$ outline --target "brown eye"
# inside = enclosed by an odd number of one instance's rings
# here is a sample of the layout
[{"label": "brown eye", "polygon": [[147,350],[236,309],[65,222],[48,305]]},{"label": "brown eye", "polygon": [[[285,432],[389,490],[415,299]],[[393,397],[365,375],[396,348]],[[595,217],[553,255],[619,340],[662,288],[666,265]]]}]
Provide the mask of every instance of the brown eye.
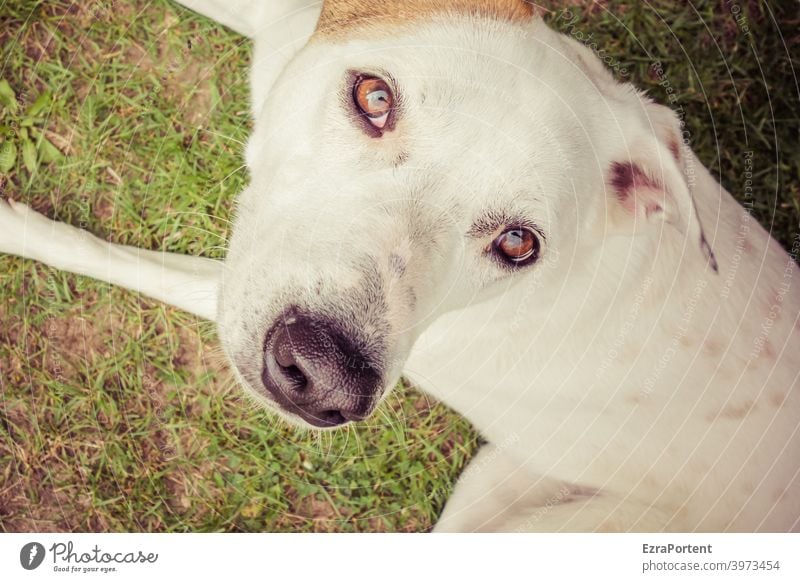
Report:
[{"label": "brown eye", "polygon": [[355,103],[359,110],[373,126],[379,129],[384,128],[394,107],[394,97],[390,87],[384,80],[373,77],[358,77],[355,83],[353,93]]},{"label": "brown eye", "polygon": [[528,228],[522,227],[515,227],[507,230],[497,237],[493,243],[493,247],[496,253],[505,261],[513,266],[524,266],[535,262],[538,258],[541,246],[539,238],[535,232]]}]

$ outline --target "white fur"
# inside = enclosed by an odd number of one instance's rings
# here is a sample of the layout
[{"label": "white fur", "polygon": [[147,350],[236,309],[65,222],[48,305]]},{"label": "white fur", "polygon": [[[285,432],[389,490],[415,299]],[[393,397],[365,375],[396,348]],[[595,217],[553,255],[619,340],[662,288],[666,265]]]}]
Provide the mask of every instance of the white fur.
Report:
[{"label": "white fur", "polygon": [[[246,382],[248,368],[258,365],[264,331],[289,302],[345,298],[361,283],[358,266],[367,260],[385,283],[386,314],[364,313],[359,323],[367,334],[379,316],[388,320],[386,389],[402,374],[470,419],[490,443],[466,470],[437,527],[439,531],[547,531],[640,530],[783,531],[797,529],[800,516],[800,451],[798,391],[800,356],[798,269],[792,260],[717,182],[686,147],[676,162],[666,142],[679,132],[675,117],[628,86],[616,84],[588,49],[534,21],[527,25],[491,23],[461,17],[435,18],[380,34],[306,42],[320,5],[300,0],[271,3],[192,1],[185,4],[254,38],[253,103],[255,126],[247,152],[252,181],[240,197],[233,237],[221,276],[216,262],[134,251],[103,243],[18,206],[0,205],[0,250],[129,287],[208,317],[221,280],[218,320],[221,338],[245,386],[274,408],[264,391]],[[539,264],[511,275],[499,269],[482,253],[488,242],[465,236],[475,218],[492,207],[535,218],[548,237]],[[403,118],[396,130],[375,141],[359,132],[341,106],[342,79],[349,70],[389,71],[403,88]],[[636,161],[670,186],[655,217],[626,214],[607,185],[613,161]],[[698,243],[702,225],[720,267],[717,274]],[[390,270],[389,257],[405,266],[402,276]],[[412,291],[417,300],[412,309],[402,301]],[[66,251],[79,240],[86,252]]]}]

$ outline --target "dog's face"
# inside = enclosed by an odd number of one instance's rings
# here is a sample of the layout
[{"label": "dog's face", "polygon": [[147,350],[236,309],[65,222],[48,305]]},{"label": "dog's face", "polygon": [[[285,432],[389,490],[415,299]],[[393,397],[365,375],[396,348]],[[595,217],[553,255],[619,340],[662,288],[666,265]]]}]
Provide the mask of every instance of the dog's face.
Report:
[{"label": "dog's face", "polygon": [[557,257],[567,252],[573,273],[590,256],[598,214],[605,214],[604,182],[608,166],[603,104],[587,97],[593,85],[579,69],[570,70],[558,48],[541,42],[532,28],[519,25],[478,23],[465,19],[459,22],[431,23],[396,30],[391,39],[372,36],[334,41],[313,40],[291,63],[263,106],[247,151],[252,181],[240,199],[222,287],[219,322],[220,336],[241,380],[264,404],[305,425],[332,427],[368,416],[397,380],[417,336],[442,313],[484,300],[539,273],[538,287],[557,286]]}]

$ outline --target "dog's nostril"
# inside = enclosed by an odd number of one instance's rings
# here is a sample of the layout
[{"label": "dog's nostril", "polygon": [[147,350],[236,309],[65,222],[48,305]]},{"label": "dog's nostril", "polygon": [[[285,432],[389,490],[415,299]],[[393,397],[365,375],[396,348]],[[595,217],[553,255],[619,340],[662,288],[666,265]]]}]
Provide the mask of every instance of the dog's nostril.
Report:
[{"label": "dog's nostril", "polygon": [[340,411],[336,410],[329,410],[321,412],[316,415],[320,421],[329,426],[338,426],[346,423],[348,420]]},{"label": "dog's nostril", "polygon": [[296,370],[296,363],[291,340],[283,335],[281,335],[275,346],[274,353],[274,357],[276,361],[281,367],[282,369],[295,368]]},{"label": "dog's nostril", "polygon": [[351,338],[341,332],[337,325],[323,319],[310,316],[290,316],[279,318],[265,336],[262,381],[264,386],[281,408],[300,417],[311,425],[330,428],[366,418],[380,390],[381,376],[374,366],[360,366],[367,359]]},{"label": "dog's nostril", "polygon": [[291,385],[294,390],[299,391],[306,389],[308,382],[306,375],[295,365],[284,366],[278,362],[282,372]]}]

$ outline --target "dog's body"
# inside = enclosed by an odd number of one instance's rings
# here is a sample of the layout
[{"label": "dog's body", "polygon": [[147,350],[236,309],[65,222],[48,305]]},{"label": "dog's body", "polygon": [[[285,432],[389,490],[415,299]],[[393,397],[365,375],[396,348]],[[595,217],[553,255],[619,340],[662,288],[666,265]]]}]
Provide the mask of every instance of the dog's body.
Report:
[{"label": "dog's body", "polygon": [[[332,426],[369,415],[401,373],[470,419],[489,442],[464,473],[436,529],[443,531],[687,530],[782,531],[797,529],[800,518],[800,297],[796,263],[713,178],[683,142],[675,115],[613,80],[589,49],[548,29],[522,0],[384,2],[329,0],[321,7],[305,0],[275,2],[191,0],[183,3],[255,39],[252,97],[255,127],[247,152],[252,181],[242,196],[226,265],[205,259],[180,257],[110,245],[16,204],[0,206],[0,250],[132,288],[218,322],[223,343],[241,381],[263,404],[298,422]],[[397,96],[388,118],[378,123],[341,111],[363,77],[390,79]],[[508,232],[537,239],[534,263],[503,264]],[[306,395],[293,388],[299,373]]]}]

